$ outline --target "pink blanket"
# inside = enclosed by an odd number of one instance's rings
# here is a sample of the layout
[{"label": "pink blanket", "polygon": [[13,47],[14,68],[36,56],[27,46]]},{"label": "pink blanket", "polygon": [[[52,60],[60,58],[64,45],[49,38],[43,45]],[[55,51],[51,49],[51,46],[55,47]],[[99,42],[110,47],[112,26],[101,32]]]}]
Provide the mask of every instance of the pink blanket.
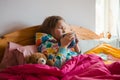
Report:
[{"label": "pink blanket", "polygon": [[46,65],[34,64],[30,64],[15,66],[7,68],[4,70],[0,72],[0,80],[92,80],[90,79],[95,80],[97,79],[101,80],[105,79],[110,80],[120,80],[120,62],[116,62],[110,65],[105,65],[101,59],[101,58],[98,57],[94,55],[81,55],[74,57],[63,65],[60,69],[55,67],[51,67]]}]

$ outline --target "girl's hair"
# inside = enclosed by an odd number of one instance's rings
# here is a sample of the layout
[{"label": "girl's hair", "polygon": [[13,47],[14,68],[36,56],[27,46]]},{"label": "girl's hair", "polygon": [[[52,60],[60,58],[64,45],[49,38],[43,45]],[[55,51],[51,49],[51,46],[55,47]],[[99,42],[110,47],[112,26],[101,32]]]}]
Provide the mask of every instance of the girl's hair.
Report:
[{"label": "girl's hair", "polygon": [[43,22],[41,26],[39,31],[43,33],[51,34],[51,31],[55,28],[58,21],[60,20],[64,20],[62,17],[58,16],[50,16],[46,18]]}]

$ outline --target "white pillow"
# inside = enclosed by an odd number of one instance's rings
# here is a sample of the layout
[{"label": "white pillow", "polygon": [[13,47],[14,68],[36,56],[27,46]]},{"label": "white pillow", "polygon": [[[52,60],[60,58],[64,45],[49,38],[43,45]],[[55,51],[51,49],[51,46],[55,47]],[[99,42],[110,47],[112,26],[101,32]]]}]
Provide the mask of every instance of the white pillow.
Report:
[{"label": "white pillow", "polygon": [[95,47],[99,44],[100,44],[98,40],[80,40],[78,44],[79,44],[82,54],[83,53]]}]

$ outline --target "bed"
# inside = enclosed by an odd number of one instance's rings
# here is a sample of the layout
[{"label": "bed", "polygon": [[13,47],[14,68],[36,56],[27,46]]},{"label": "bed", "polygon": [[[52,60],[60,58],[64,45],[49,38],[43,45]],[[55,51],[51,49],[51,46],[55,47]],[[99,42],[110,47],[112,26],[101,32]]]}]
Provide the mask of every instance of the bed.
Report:
[{"label": "bed", "polygon": [[[18,55],[13,57],[11,57],[9,61],[11,61],[15,62],[20,61],[19,63],[15,63],[19,65],[13,65],[3,69],[4,67],[1,63],[0,66],[1,70],[0,73],[0,80],[9,80],[7,79],[16,80],[90,80],[90,79],[94,80],[98,79],[101,80],[105,79],[110,80],[119,80],[120,78],[120,71],[119,66],[120,68],[120,63],[118,59],[117,62],[111,63],[110,65],[106,65],[103,61],[103,59],[91,53],[95,53],[96,49],[96,46],[95,48],[91,50],[86,52],[86,54],[80,55],[76,57],[73,58],[64,64],[60,69],[55,67],[47,66],[49,65],[35,64],[27,64],[21,65],[22,58]],[[38,26],[33,26],[12,32],[3,36],[1,36],[0,41],[0,61],[2,62],[6,53],[8,57],[8,53],[10,54],[6,48],[10,48],[14,49],[15,52],[16,48],[17,46],[18,48],[16,49],[18,49],[22,48],[22,50],[20,50],[25,52],[26,45],[28,49],[29,47],[31,48],[26,50],[29,50],[35,48],[35,33],[37,32],[41,25],[36,25]],[[70,26],[76,33],[79,39],[86,40],[94,39],[98,39],[100,38],[99,35],[88,29],[80,26],[76,26],[70,25]],[[17,45],[14,47],[10,45],[12,45]],[[34,49],[33,51],[33,52],[37,50]],[[118,49],[114,49],[115,50],[119,51]],[[11,55],[14,56],[12,55],[17,54],[15,53]],[[12,49],[9,49],[10,51]],[[113,51],[113,47],[112,49]],[[32,48],[31,47],[32,45]],[[92,54],[89,54],[90,53]]]},{"label": "bed", "polygon": [[[2,58],[6,47],[9,41],[10,42],[11,41],[22,45],[26,45],[35,44],[35,34],[38,30],[40,27],[40,25],[36,25],[38,26],[31,26],[28,28],[23,29],[13,32],[7,34],[0,37],[0,62]],[[73,31],[75,31],[76,32],[78,37],[80,37],[78,38],[84,40],[95,39],[99,39],[99,35],[98,35],[92,31],[86,28],[79,26],[75,26],[71,25],[70,28],[71,26],[70,30],[72,27]]]}]

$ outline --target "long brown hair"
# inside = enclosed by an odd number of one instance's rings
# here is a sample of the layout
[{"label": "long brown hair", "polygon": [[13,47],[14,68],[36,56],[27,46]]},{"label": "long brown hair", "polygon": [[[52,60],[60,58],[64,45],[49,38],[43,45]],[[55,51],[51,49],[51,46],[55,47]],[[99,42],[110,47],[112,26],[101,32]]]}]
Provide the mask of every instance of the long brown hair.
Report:
[{"label": "long brown hair", "polygon": [[51,31],[55,28],[58,21],[61,20],[65,20],[60,16],[50,16],[46,18],[43,22],[41,26],[39,31],[44,33],[51,34]]}]

